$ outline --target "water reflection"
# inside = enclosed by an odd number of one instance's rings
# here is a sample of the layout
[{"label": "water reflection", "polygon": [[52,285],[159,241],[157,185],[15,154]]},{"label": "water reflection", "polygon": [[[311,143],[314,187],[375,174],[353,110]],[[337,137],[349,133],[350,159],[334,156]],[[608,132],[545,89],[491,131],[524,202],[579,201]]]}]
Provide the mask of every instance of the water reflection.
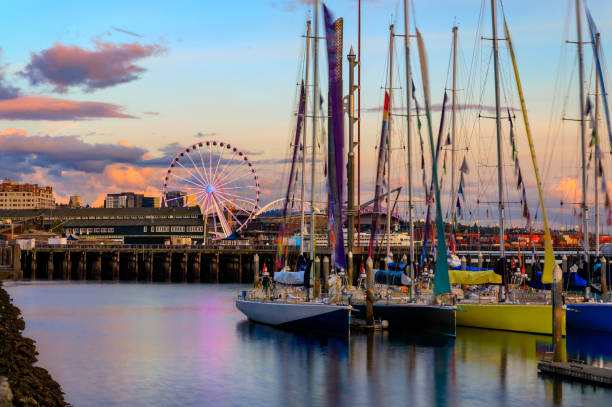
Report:
[{"label": "water reflection", "polygon": [[[240,286],[160,284],[113,284],[37,283],[12,285],[8,290],[26,315],[27,333],[38,341],[41,362],[62,384],[70,402],[78,406],[297,406],[381,406],[392,405],[433,406],[590,405],[609,405],[612,391],[537,376],[536,363],[551,347],[550,337],[464,328],[458,328],[456,338],[421,336],[390,333],[352,334],[349,340],[288,332],[248,322],[235,310],[233,298]],[[567,337],[567,355],[611,366],[610,336],[583,335]]]}]

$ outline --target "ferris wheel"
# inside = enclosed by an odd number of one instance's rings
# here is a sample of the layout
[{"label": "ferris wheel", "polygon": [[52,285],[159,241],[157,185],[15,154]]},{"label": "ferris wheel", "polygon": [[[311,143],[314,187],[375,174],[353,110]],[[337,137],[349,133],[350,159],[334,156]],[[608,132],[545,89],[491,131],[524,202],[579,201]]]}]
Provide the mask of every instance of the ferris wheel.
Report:
[{"label": "ferris wheel", "polygon": [[205,219],[207,232],[215,239],[227,237],[234,231],[241,231],[257,211],[260,196],[259,181],[255,170],[245,153],[228,143],[209,139],[189,146],[177,154],[170,164],[163,181],[162,196],[164,206],[200,206]]}]

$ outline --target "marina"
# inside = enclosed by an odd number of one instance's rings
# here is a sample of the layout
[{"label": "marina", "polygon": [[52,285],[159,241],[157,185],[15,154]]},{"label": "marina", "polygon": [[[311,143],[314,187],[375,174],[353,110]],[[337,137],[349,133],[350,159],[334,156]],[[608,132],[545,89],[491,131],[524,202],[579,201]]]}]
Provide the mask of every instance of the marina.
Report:
[{"label": "marina", "polygon": [[[350,339],[297,333],[248,322],[234,306],[235,293],[246,287],[237,285],[205,285],[62,282],[5,283],[5,287],[28,321],[25,334],[36,340],[41,362],[62,385],[68,401],[76,406],[93,407],[103,406],[196,405],[203,399],[218,406],[245,405],[257,406],[313,404],[347,406],[394,405],[408,402],[415,406],[447,405],[470,406],[530,404],[568,406],[607,406],[612,395],[611,390],[581,383],[537,376],[537,363],[551,350],[551,338],[546,336],[458,327],[456,338],[415,335],[391,331],[371,335],[352,331]],[[592,334],[590,342],[570,336],[566,338],[568,358],[587,359],[590,365],[612,367],[612,355],[605,344],[608,337]]]},{"label": "marina", "polygon": [[[598,0],[567,0],[563,14],[551,0],[524,5],[495,0],[457,6],[453,2],[284,0],[264,5],[249,2],[233,7],[217,2],[172,5],[161,2],[122,15],[93,3],[82,6],[98,18],[68,22],[74,12],[59,1],[58,10],[40,6],[63,31],[34,14],[35,35],[26,35],[7,18],[10,40],[0,48],[12,62],[0,65],[0,119],[8,122],[0,134],[0,381],[0,407],[59,406],[465,406],[609,406],[612,399],[612,187],[605,176],[612,172],[612,117],[608,100],[609,9]],[[561,47],[555,68],[550,49]]]}]

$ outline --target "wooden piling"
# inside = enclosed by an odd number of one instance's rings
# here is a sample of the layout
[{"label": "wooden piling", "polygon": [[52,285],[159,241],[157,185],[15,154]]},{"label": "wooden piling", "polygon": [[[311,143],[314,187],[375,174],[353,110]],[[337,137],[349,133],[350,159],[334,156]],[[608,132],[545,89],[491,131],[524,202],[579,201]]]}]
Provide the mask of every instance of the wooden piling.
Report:
[{"label": "wooden piling", "polygon": [[53,280],[54,264],[54,253],[55,252],[51,251],[48,253],[47,270],[47,279],[49,280]]},{"label": "wooden piling", "polygon": [[23,273],[21,263],[21,249],[19,245],[16,243],[13,247],[13,252],[12,250],[13,256],[13,264],[12,262],[13,269],[13,273],[15,277],[15,279],[22,280],[23,278]]},{"label": "wooden piling", "polygon": [[348,257],[347,266],[347,275],[348,285],[351,286],[353,285],[354,266],[353,257],[353,253],[349,250],[347,257]]},{"label": "wooden piling", "polygon": [[62,258],[61,269],[61,277],[59,277],[63,280],[67,280],[68,278],[68,263],[67,258],[69,251],[64,251]]},{"label": "wooden piling", "polygon": [[374,326],[373,306],[374,296],[373,289],[374,285],[373,270],[373,261],[371,257],[368,257],[366,264],[366,320],[367,325]]},{"label": "wooden piling", "polygon": [[31,253],[30,266],[31,272],[30,279],[35,282],[37,275],[36,277],[37,271],[37,251],[32,249]]},{"label": "wooden piling", "polygon": [[321,264],[320,258],[317,255],[315,258],[313,278],[314,278],[314,288],[313,297],[317,299],[320,295],[321,285],[321,278],[320,274],[322,269]]},{"label": "wooden piling", "polygon": [[87,268],[87,254],[85,250],[83,250],[80,257],[79,261],[79,265],[78,280],[86,280],[87,272],[86,274]]},{"label": "wooden piling", "polygon": [[608,293],[607,290],[607,274],[608,266],[607,261],[605,257],[602,257],[601,262],[601,282],[602,296],[602,300],[603,302],[607,302]]},{"label": "wooden piling", "polygon": [[329,291],[329,280],[328,282],[329,276],[330,260],[326,255],[323,259],[322,273],[323,285],[323,294],[326,295]]},{"label": "wooden piling", "polygon": [[100,281],[102,278],[102,252],[98,252],[96,256],[92,265],[92,279],[95,280]]},{"label": "wooden piling", "polygon": [[253,271],[254,287],[259,287],[259,256],[256,252],[253,258]]},{"label": "wooden piling", "polygon": [[133,253],[132,251],[131,264],[131,274],[130,278],[133,282],[138,280],[139,270],[139,255],[138,251],[134,251]]},{"label": "wooden piling", "polygon": [[171,277],[172,267],[172,254],[174,254],[170,251],[171,252],[167,252],[164,254],[163,269],[163,277],[165,282],[170,282],[172,281]]},{"label": "wooden piling", "polygon": [[148,251],[144,253],[143,252],[144,260],[144,276],[143,280],[150,283],[154,280],[153,279],[154,254],[152,251]]},{"label": "wooden piling", "polygon": [[553,313],[553,362],[563,362],[562,336],[563,310],[562,305],[563,275],[560,267],[556,265],[553,272],[553,280],[552,303]]},{"label": "wooden piling", "polygon": [[197,252],[193,258],[192,263],[191,281],[194,283],[199,283],[201,280],[200,274],[201,262],[201,253]]},{"label": "wooden piling", "polygon": [[184,251],[181,256],[180,258],[179,267],[179,282],[186,283],[187,281],[188,258],[188,255],[186,251]]},{"label": "wooden piling", "polygon": [[219,283],[219,264],[220,258],[219,260],[219,255],[218,252],[211,263],[211,282],[215,283]]},{"label": "wooden piling", "polygon": [[112,281],[116,282],[119,281],[120,269],[120,252],[116,250],[113,254],[112,259]]},{"label": "wooden piling", "polygon": [[70,280],[71,278],[72,280],[72,268],[73,268],[71,251],[70,250],[66,250],[66,269],[67,267],[66,275],[66,279]]}]

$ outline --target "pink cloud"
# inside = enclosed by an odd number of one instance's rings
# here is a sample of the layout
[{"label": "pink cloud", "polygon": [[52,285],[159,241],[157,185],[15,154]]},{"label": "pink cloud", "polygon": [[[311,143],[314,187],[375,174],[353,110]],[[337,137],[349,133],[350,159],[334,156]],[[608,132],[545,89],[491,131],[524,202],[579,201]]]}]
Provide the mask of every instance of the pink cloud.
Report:
[{"label": "pink cloud", "polygon": [[80,86],[89,91],[108,87],[138,79],[145,69],[135,64],[135,61],[146,57],[162,53],[166,49],[160,45],[143,45],[136,43],[117,44],[94,40],[94,49],[90,50],[75,46],[67,46],[56,42],[53,47],[43,50],[39,53],[31,53],[30,62],[20,74],[28,79],[31,85],[49,84],[53,86],[56,92],[66,92],[69,87]]},{"label": "pink cloud", "polygon": [[17,120],[79,120],[95,118],[134,118],[134,116],[122,112],[123,108],[118,105],[100,102],[74,101],[44,96],[23,96],[12,99],[0,100],[0,119]]}]

